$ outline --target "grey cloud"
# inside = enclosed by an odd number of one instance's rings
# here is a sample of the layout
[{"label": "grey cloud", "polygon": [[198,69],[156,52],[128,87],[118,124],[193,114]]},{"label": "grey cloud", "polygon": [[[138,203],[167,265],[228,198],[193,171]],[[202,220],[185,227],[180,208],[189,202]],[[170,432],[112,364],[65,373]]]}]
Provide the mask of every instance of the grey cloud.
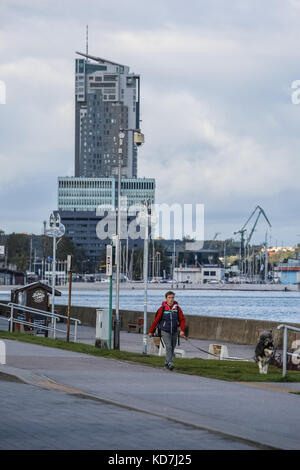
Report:
[{"label": "grey cloud", "polygon": [[[292,105],[290,98],[290,83],[299,78],[299,2],[263,1],[168,1],[63,1],[59,2],[2,0],[0,44],[0,79],[7,81],[8,103],[0,108],[1,138],[0,163],[7,169],[0,174],[1,212],[6,230],[24,230],[24,225],[38,228],[47,213],[56,206],[56,176],[72,174],[74,145],[74,51],[84,49],[85,25],[89,24],[91,53],[123,62],[142,75],[142,124],[146,137],[146,143],[139,156],[139,175],[157,177],[157,202],[175,202],[178,197],[187,202],[204,202],[206,206],[207,235],[213,236],[216,227],[227,236],[239,226],[256,204],[264,205],[274,223],[274,233],[296,242],[297,224],[295,198],[299,198],[296,176],[300,169],[298,161],[300,106]],[[36,194],[40,195],[40,207],[31,208],[36,202]],[[14,197],[10,192],[15,183]],[[20,207],[20,199],[27,203]]]}]

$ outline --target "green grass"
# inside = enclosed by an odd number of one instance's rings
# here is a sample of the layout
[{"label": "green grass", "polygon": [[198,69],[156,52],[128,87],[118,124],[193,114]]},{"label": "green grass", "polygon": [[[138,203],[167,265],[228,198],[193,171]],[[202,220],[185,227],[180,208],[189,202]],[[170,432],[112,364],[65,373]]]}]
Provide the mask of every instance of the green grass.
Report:
[{"label": "green grass", "polygon": [[[171,373],[178,372],[188,374],[229,381],[253,382],[300,382],[300,373],[296,371],[288,371],[286,377],[282,379],[282,371],[278,368],[270,365],[268,374],[259,374],[257,363],[238,361],[225,361],[211,360],[196,358],[189,359],[185,358],[175,358],[175,370]],[[4,331],[0,331],[0,339],[16,340],[34,344],[66,350],[101,357],[133,362],[156,367],[162,368],[164,364],[164,358],[157,356],[151,356],[125,351],[101,349],[82,343],[67,342],[63,340],[33,336],[17,333],[12,333]]]}]

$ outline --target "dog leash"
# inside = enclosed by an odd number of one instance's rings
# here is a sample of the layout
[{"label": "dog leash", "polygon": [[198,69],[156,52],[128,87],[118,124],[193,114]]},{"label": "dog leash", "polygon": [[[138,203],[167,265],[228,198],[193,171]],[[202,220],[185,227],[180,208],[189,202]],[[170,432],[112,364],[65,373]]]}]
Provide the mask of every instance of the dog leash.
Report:
[{"label": "dog leash", "polygon": [[212,353],[208,351],[206,351],[194,345],[190,340],[190,339],[185,336],[182,336],[185,340],[191,344],[194,348],[200,351],[208,354],[218,358],[220,359],[220,356]]},{"label": "dog leash", "polygon": [[[185,339],[188,342],[196,349],[202,352],[215,357],[219,359],[219,360],[221,359],[220,356],[200,348],[193,344],[188,337],[184,336],[180,336],[180,337]],[[228,359],[240,360],[243,361],[248,362],[253,361],[253,356],[250,358],[245,358],[229,357]],[[162,338],[161,339],[162,341]],[[225,359],[226,361],[226,358]]]},{"label": "dog leash", "polygon": [[[213,356],[218,358],[220,361],[220,355],[217,355],[208,351],[202,349],[194,345],[190,340],[190,339],[185,336],[182,336],[185,340],[191,344],[194,348],[202,352]],[[227,358],[230,359],[245,361],[249,361],[249,363],[252,359],[253,361],[253,357],[249,358],[239,358],[233,357],[235,358]],[[225,358],[224,358],[225,360],[227,359]]]}]

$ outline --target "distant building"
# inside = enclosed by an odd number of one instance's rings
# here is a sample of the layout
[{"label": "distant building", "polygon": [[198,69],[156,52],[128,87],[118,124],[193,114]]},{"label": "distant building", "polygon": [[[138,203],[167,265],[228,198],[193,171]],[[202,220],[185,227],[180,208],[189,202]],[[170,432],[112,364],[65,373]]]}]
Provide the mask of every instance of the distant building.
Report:
[{"label": "distant building", "polygon": [[277,270],[280,280],[282,284],[299,284],[300,282],[300,260],[294,259],[289,259],[287,263],[279,263],[277,269]]},{"label": "distant building", "polygon": [[208,283],[213,283],[222,281],[224,278],[225,269],[217,265],[206,265],[199,267],[178,267],[174,269],[173,279],[178,282],[191,283],[199,283],[203,284]]},{"label": "distant building", "polygon": [[[115,178],[106,178],[58,177],[58,207],[59,211],[94,211],[100,206],[106,209],[115,209],[118,205],[117,197],[118,193],[118,180]],[[154,204],[155,192],[155,180],[152,178],[127,178],[121,180],[121,205],[128,207],[133,205],[140,204],[145,200],[149,200]]]},{"label": "distant building", "polygon": [[0,269],[0,285],[23,285],[25,281],[25,273],[20,271],[14,270],[16,269],[2,268],[4,269]]},{"label": "distant building", "polygon": [[203,249],[196,251],[185,250],[185,246],[183,242],[179,243],[177,249],[177,267],[174,267],[173,272],[173,279],[178,282],[195,283],[212,283],[224,280],[225,270],[222,263],[219,258],[218,254],[218,250],[211,249]]},{"label": "distant building", "polygon": [[[140,129],[140,76],[130,72],[130,67],[101,58],[80,54],[84,57],[75,60],[75,177],[110,177],[115,174],[115,167],[118,161],[118,136],[120,128],[131,129]],[[126,144],[123,151],[122,176],[129,178],[137,177],[137,147],[133,139],[133,132],[126,132],[125,139]]]}]

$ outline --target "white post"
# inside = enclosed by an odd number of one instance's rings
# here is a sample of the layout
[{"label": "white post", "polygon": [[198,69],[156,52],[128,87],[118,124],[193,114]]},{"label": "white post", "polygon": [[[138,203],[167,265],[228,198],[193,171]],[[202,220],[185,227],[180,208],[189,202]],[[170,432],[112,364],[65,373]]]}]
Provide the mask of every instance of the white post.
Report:
[{"label": "white post", "polygon": [[53,320],[53,338],[56,339],[56,318],[54,315]]},{"label": "white post", "polygon": [[0,364],[5,365],[6,363],[6,346],[5,342],[1,340],[0,343]]},{"label": "white post", "polygon": [[116,307],[115,309],[116,313],[116,317],[114,329],[114,349],[120,349],[120,330],[119,307],[119,297],[120,281],[119,277],[120,273],[120,239],[121,217],[120,213],[121,209],[121,165],[122,149],[123,141],[125,134],[120,131],[119,136],[118,161],[118,208],[117,227],[116,250]]},{"label": "white post", "polygon": [[282,376],[284,377],[286,376],[287,366],[287,339],[288,335],[287,333],[288,331],[286,326],[284,326],[283,343],[283,367]]},{"label": "white post", "polygon": [[75,327],[74,338],[74,342],[78,341],[77,340],[77,327],[78,323],[79,322],[75,321]]},{"label": "white post", "polygon": [[127,233],[126,246],[126,262],[125,260],[126,267],[126,271],[125,269],[126,275],[126,279],[127,277],[126,281],[127,281],[129,277],[128,260],[128,252],[129,242],[128,235]]},{"label": "white post", "polygon": [[54,310],[55,286],[56,266],[56,238],[54,235],[53,240],[53,251],[52,270],[52,297],[51,312],[52,314],[51,325],[54,329]]},{"label": "white post", "polygon": [[143,354],[147,355],[147,293],[148,271],[148,242],[149,232],[148,217],[149,219],[148,210],[148,200],[146,203],[145,209],[146,207],[146,213],[144,217],[145,228],[144,249],[143,269],[144,283],[144,315],[143,336]]},{"label": "white post", "polygon": [[266,230],[265,245],[265,273],[264,280],[265,278],[265,283],[267,283],[268,269],[268,233]]},{"label": "white post", "polygon": [[15,307],[11,306],[11,310],[10,321],[10,332],[13,332],[13,312],[14,308]]}]

